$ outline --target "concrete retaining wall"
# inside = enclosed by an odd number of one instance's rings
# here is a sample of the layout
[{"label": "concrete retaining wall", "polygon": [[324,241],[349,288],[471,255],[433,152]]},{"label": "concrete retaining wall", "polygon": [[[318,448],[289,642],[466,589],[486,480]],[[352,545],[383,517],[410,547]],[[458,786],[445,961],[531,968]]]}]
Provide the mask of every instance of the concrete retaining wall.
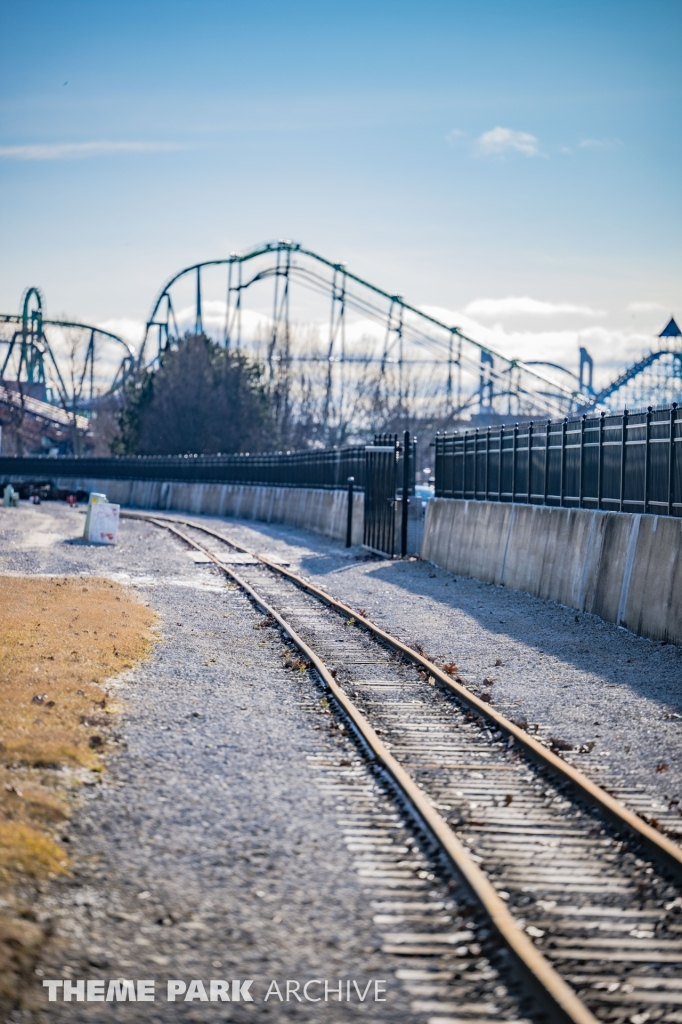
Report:
[{"label": "concrete retaining wall", "polygon": [[[272,523],[280,523],[311,530],[338,540],[346,540],[347,491],[246,485],[234,484],[111,480],[66,477],[54,479],[53,484],[60,489],[104,492],[110,501],[128,507],[238,517]],[[352,541],[361,545],[363,538],[364,496],[362,492],[354,492]],[[12,480],[18,483],[21,478],[13,475]]]},{"label": "concrete retaining wall", "polygon": [[421,557],[453,572],[504,585],[596,615],[641,635],[682,645],[682,519],[659,516],[437,498],[429,502]]}]

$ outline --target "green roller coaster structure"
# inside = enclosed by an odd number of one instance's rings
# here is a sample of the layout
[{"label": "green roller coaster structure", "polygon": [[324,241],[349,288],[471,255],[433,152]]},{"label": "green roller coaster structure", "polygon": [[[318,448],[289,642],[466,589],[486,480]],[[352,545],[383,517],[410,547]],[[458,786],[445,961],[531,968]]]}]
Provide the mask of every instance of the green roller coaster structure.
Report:
[{"label": "green roller coaster structure", "polygon": [[619,411],[624,408],[632,409],[650,406],[670,405],[674,402],[682,405],[682,333],[673,317],[659,335],[659,347],[646,353],[638,360],[625,369],[603,388],[589,396],[589,401],[580,407],[580,411],[597,410]]},{"label": "green roller coaster structure", "polygon": [[[0,369],[0,380],[6,380],[8,371],[12,373],[14,381],[22,381],[36,389],[44,388],[47,399],[73,410],[85,411],[97,400],[115,391],[124,383],[136,364],[136,354],[130,345],[117,335],[103,329],[73,321],[46,319],[43,314],[43,295],[36,286],[27,288],[22,299],[22,309],[20,315],[0,314],[0,324],[8,325],[11,332],[6,338],[0,338]],[[60,362],[62,362],[45,329],[53,328],[78,332],[86,337],[84,351],[78,355],[77,366],[71,366],[70,380]],[[112,378],[104,387],[96,388],[96,367],[98,359],[98,347],[104,339],[125,350]]]},{"label": "green roller coaster structure", "polygon": [[[135,372],[154,366],[185,333],[207,334],[226,347],[255,350],[271,381],[277,383],[297,362],[314,366],[326,421],[340,413],[347,376],[371,365],[380,385],[402,402],[409,389],[409,373],[418,370],[430,381],[426,400],[455,420],[469,417],[478,422],[525,417],[562,416],[579,411],[662,404],[682,398],[682,352],[679,329],[673,318],[661,334],[659,348],[646,354],[598,392],[592,389],[592,359],[582,348],[580,374],[576,376],[553,363],[514,360],[469,336],[459,327],[430,314],[349,271],[345,263],[327,259],[295,242],[281,240],[183,268],[163,285],[153,304],[138,354],[118,335],[97,327],[71,321],[45,318],[43,296],[36,286],[25,290],[19,315],[0,314],[0,388],[19,390],[71,417],[88,416],[104,399],[120,390]],[[297,343],[297,333],[316,323],[318,344],[311,349]],[[566,384],[561,372],[575,383]]]},{"label": "green roller coaster structure", "polygon": [[[165,283],[155,301],[146,327],[140,357],[153,363],[187,330],[197,333],[206,331],[204,278],[217,267],[224,271],[221,327],[213,332],[224,346],[242,347],[246,340],[243,322],[246,308],[243,296],[270,281],[271,296],[259,295],[257,302],[267,313],[267,338],[261,338],[264,362],[272,379],[278,367],[299,359],[325,363],[325,406],[331,409],[336,373],[343,364],[375,362],[382,377],[387,377],[390,366],[396,369],[394,385],[400,398],[402,375],[407,365],[426,364],[441,372],[445,404],[454,416],[475,409],[490,415],[555,414],[570,411],[580,394],[520,360],[510,359],[465,334],[459,327],[448,324],[350,272],[344,263],[331,261],[297,243],[280,239],[222,259],[206,261],[184,268]],[[297,284],[324,302],[324,349],[319,355],[295,356],[291,350],[293,289]],[[344,341],[352,318],[379,330],[380,344],[352,349]],[[191,285],[191,315],[179,318],[174,292]]]}]

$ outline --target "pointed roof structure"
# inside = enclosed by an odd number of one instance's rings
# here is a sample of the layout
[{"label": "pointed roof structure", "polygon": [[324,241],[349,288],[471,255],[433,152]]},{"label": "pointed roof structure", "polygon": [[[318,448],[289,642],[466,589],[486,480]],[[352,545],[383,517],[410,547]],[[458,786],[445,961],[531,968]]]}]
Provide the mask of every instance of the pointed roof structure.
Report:
[{"label": "pointed roof structure", "polygon": [[673,316],[666,326],[658,336],[659,338],[670,337],[678,337],[682,336],[682,333]]}]

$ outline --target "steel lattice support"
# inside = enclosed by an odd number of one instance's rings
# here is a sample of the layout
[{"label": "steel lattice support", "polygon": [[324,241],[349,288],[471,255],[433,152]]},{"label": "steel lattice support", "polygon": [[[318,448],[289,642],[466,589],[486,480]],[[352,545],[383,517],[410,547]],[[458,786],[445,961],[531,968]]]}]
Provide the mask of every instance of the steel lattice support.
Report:
[{"label": "steel lattice support", "polygon": [[[226,305],[221,341],[227,346],[242,347],[246,344],[243,329],[244,293],[260,283],[272,280],[269,340],[264,355],[270,381],[274,381],[280,368],[295,360],[319,361],[319,357],[294,355],[291,349],[291,317],[292,285],[301,286],[314,296],[325,296],[330,310],[325,360],[324,401],[326,413],[331,414],[342,395],[346,369],[359,362],[378,362],[380,391],[385,395],[389,388],[389,369],[394,375],[392,384],[400,406],[405,398],[405,373],[407,365],[444,366],[443,392],[447,408],[455,415],[480,405],[479,373],[481,353],[486,353],[486,401],[491,410],[501,414],[555,414],[572,410],[579,394],[521,361],[512,361],[469,337],[458,327],[447,324],[349,272],[344,264],[330,261],[296,243],[280,240],[225,259],[208,261],[188,267],[172,277],[161,290],[150,315],[140,356],[143,363],[149,358],[148,347],[155,328],[167,344],[180,337],[177,324],[171,323],[171,292],[190,274],[196,275],[195,329],[206,329],[200,306],[206,272],[216,268],[226,268]],[[384,339],[382,350],[376,354],[364,351],[350,355],[345,341],[350,313],[382,327]],[[457,367],[457,396],[454,402],[453,368]]]}]

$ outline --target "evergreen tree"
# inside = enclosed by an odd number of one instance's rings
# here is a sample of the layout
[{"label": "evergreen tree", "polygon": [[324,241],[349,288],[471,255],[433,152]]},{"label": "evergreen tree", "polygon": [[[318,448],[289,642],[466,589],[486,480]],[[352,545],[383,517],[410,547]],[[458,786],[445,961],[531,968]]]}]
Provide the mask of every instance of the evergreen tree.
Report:
[{"label": "evergreen tree", "polygon": [[261,368],[242,353],[222,348],[205,336],[186,334],[175,347],[165,350],[157,370],[144,370],[127,388],[119,421],[119,436],[112,449],[117,454],[163,455],[178,454],[206,454],[262,451],[272,447],[272,418]]}]

